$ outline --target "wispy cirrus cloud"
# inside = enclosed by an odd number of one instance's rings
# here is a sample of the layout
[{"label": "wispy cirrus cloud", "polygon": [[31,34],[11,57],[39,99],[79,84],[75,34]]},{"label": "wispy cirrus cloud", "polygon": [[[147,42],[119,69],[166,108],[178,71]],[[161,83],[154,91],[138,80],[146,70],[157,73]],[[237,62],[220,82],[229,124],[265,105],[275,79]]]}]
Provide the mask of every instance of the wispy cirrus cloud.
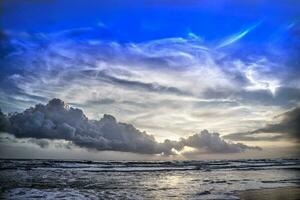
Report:
[{"label": "wispy cirrus cloud", "polygon": [[259,26],[261,25],[262,21],[259,22],[251,26],[240,32],[229,37],[223,41],[219,44],[218,44],[216,48],[218,49],[221,48],[231,45],[238,41],[244,37]]}]

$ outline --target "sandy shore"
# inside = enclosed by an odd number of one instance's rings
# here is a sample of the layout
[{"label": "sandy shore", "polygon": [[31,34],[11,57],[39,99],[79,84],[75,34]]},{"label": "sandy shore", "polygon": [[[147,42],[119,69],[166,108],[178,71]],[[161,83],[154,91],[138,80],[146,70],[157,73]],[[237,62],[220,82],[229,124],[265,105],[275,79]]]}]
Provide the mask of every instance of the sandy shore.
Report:
[{"label": "sandy shore", "polygon": [[265,189],[251,190],[238,192],[237,195],[241,200],[300,200],[300,186],[298,187],[290,187],[271,189]]}]

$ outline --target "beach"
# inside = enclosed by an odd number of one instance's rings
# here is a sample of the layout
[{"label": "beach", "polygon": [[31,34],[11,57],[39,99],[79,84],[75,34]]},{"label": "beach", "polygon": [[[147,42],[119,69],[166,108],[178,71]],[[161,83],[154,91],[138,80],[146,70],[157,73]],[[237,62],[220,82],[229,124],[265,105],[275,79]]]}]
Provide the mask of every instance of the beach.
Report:
[{"label": "beach", "polygon": [[251,190],[238,192],[237,195],[241,200],[299,200],[300,198],[300,186],[296,187],[289,187],[279,188],[265,189]]}]

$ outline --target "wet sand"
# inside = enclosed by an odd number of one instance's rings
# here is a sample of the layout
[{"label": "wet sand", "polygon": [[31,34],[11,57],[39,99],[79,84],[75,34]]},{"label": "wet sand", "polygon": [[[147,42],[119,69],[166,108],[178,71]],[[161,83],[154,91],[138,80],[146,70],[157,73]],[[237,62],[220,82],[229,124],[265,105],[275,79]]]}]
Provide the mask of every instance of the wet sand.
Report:
[{"label": "wet sand", "polygon": [[267,189],[250,190],[246,191],[238,192],[237,195],[241,200],[300,200],[300,186],[298,187],[287,187],[283,188]]}]

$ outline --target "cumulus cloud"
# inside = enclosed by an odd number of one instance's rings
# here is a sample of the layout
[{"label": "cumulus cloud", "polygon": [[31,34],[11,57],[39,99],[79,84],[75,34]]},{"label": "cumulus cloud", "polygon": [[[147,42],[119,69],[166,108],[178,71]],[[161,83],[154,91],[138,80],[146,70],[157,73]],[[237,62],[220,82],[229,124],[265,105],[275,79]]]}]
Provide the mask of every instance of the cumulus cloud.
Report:
[{"label": "cumulus cloud", "polygon": [[1,109],[0,108],[0,130],[6,130],[7,129],[9,125],[9,121],[5,115],[5,114],[2,113]]},{"label": "cumulus cloud", "polygon": [[[265,127],[261,128],[248,132],[239,133],[235,133],[224,136],[224,138],[233,140],[246,141],[254,141],[265,140],[272,141],[286,139],[290,139],[295,140],[300,143],[300,107],[297,107],[293,109],[284,113],[279,116],[281,119],[278,123],[270,124],[266,125]],[[278,134],[280,135],[262,136],[261,135],[265,133]]]},{"label": "cumulus cloud", "polygon": [[210,133],[206,130],[204,130],[200,132],[202,133],[196,134],[191,136],[186,139],[183,139],[182,141],[184,145],[182,146],[187,146],[192,147],[196,149],[200,149],[204,148],[205,149],[209,151],[207,152],[222,153],[232,153],[241,152],[247,149],[260,150],[262,150],[258,147],[250,147],[241,143],[231,143],[227,142],[220,137],[219,133]]},{"label": "cumulus cloud", "polygon": [[13,133],[16,137],[23,138],[27,138],[27,137],[40,139],[44,138],[49,139],[62,139],[70,141],[79,146],[101,150],[109,150],[124,151],[146,153],[157,153],[157,144],[154,139],[154,137],[139,131],[129,124],[118,123],[114,117],[109,115],[104,115],[102,119],[98,121],[88,120],[87,117],[83,114],[82,110],[70,107],[62,101],[58,99],[53,99],[46,105],[39,104],[32,108],[26,110],[22,113],[13,114],[9,116],[10,126],[8,130],[9,133]]},{"label": "cumulus cloud", "polygon": [[165,140],[163,143],[157,142],[153,136],[138,130],[133,125],[119,122],[111,115],[106,114],[99,120],[89,120],[80,109],[71,107],[59,99],[53,99],[45,105],[39,104],[26,110],[21,113],[13,113],[6,116],[1,113],[1,124],[6,124],[1,126],[1,130],[12,134],[18,138],[30,138],[29,142],[34,143],[44,148],[49,146],[49,140],[53,140],[62,139],[71,142],[77,146],[101,151],[106,150],[115,151],[132,152],[146,154],[165,154],[163,155],[175,154],[174,150],[179,152],[186,146],[201,150],[205,150],[208,153],[235,153],[242,152],[246,150],[258,150],[258,147],[250,147],[240,143],[231,143],[221,139],[218,133],[209,133],[206,129],[198,134],[193,135],[187,138],[182,138],[178,141]]}]

